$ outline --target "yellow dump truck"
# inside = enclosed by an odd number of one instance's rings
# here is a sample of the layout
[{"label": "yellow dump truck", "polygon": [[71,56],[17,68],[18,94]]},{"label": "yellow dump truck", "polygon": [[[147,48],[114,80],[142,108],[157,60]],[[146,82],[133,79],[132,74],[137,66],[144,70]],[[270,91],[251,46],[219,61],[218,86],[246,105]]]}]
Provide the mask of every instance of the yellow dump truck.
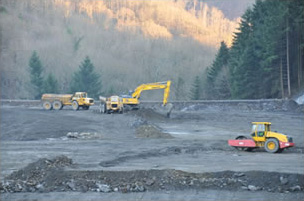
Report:
[{"label": "yellow dump truck", "polygon": [[103,109],[103,113],[108,113],[108,114],[116,112],[121,113],[123,113],[124,109],[123,100],[121,97],[117,96],[112,96],[108,98],[100,96],[99,97],[99,98],[101,102],[101,109]]},{"label": "yellow dump truck", "polygon": [[60,110],[64,107],[62,106],[70,105],[72,106],[74,110],[79,110],[80,107],[84,109],[84,110],[88,110],[90,106],[94,104],[94,100],[92,98],[88,98],[86,92],[77,92],[73,94],[43,94],[41,98],[41,100],[43,104],[43,108],[47,110],[53,110],[51,109]]}]

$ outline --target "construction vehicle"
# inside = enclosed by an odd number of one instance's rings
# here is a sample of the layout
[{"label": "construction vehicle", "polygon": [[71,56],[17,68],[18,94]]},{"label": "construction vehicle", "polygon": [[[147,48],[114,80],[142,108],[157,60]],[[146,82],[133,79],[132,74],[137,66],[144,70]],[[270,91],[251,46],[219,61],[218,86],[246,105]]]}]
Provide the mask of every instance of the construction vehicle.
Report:
[{"label": "construction vehicle", "polygon": [[[169,96],[171,81],[167,81],[163,82],[159,82],[153,83],[143,84],[137,87],[134,92],[131,92],[130,95],[112,96],[108,98],[101,96],[99,96],[100,102],[101,100],[100,111],[102,113],[112,113],[116,112],[123,113],[125,109],[126,110],[131,109],[138,109],[139,107],[139,99],[142,92],[142,91],[149,90],[164,89],[164,91],[163,106],[167,105],[167,101]],[[172,104],[168,104],[167,118],[168,117],[169,117],[172,110],[173,106]]]},{"label": "construction vehicle", "polygon": [[164,107],[167,103],[168,98],[169,96],[171,81],[167,81],[163,82],[157,82],[153,83],[143,84],[137,87],[131,95],[126,95],[120,96],[123,98],[123,102],[124,106],[129,106],[134,109],[138,109],[139,103],[140,103],[139,100],[142,92],[146,90],[153,90],[160,89],[164,89],[163,105]]},{"label": "construction vehicle", "polygon": [[[108,114],[117,112],[119,113],[123,113],[124,109],[123,102],[122,98],[118,96],[112,96],[108,98],[107,98],[100,96],[99,95],[100,102],[101,100],[101,105],[100,107],[101,111],[99,112],[107,113],[109,113]],[[103,108],[103,112],[102,110]]]},{"label": "construction vehicle", "polygon": [[262,148],[264,147],[267,152],[274,153],[281,153],[284,149],[289,148],[295,146],[292,137],[288,137],[287,135],[280,133],[276,132],[272,132],[270,128],[271,124],[270,122],[252,122],[252,128],[251,139],[246,137],[247,136],[239,136],[234,140],[228,140],[229,145],[234,147],[239,150],[246,151],[250,151],[256,148]]},{"label": "construction vehicle", "polygon": [[51,109],[60,110],[65,106],[68,105],[72,106],[74,110],[79,110],[79,108],[83,108],[84,110],[88,110],[90,106],[94,104],[94,100],[92,98],[88,98],[86,92],[77,92],[73,94],[43,94],[41,98],[41,100],[43,104],[43,108],[47,110],[53,110]]}]

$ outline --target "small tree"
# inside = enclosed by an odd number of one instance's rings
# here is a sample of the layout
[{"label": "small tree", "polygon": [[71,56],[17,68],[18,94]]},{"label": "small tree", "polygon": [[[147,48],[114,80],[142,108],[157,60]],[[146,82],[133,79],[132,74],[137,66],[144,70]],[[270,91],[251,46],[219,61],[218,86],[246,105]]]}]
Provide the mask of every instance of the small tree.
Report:
[{"label": "small tree", "polygon": [[44,85],[43,90],[44,88],[44,93],[58,93],[59,89],[58,91],[58,82],[56,78],[55,78],[53,74],[50,73],[44,82]]},{"label": "small tree", "polygon": [[184,95],[184,87],[185,83],[184,79],[180,76],[178,76],[177,82],[175,90],[175,94],[176,100],[180,100],[186,98],[182,95]]},{"label": "small tree", "polygon": [[35,99],[39,99],[41,97],[43,89],[43,78],[42,74],[44,69],[38,56],[36,51],[34,51],[29,61],[30,77],[31,83],[33,87],[34,92],[33,92]]},{"label": "small tree", "polygon": [[[206,72],[207,72],[206,92],[207,92],[208,98],[215,99],[213,98],[217,99],[220,98],[221,94],[219,94],[219,90],[222,90],[220,85],[215,86],[217,81],[222,75],[223,69],[227,67],[229,58],[229,49],[225,43],[226,42],[221,42],[221,45],[216,55],[215,59],[210,67],[209,66]],[[228,71],[225,70],[226,74],[228,74]],[[225,87],[226,88],[225,84],[223,87]],[[226,75],[225,75],[226,77],[228,76]]]},{"label": "small tree", "polygon": [[191,93],[191,99],[194,100],[199,100],[200,98],[201,86],[201,82],[199,76],[196,76],[194,82],[192,86]]},{"label": "small tree", "polygon": [[79,67],[79,71],[75,72],[72,78],[71,85],[71,91],[73,92],[82,91],[86,92],[92,97],[97,98],[101,90],[101,84],[100,75],[95,72],[94,71],[94,66],[91,62],[89,57],[87,55],[86,57]]}]

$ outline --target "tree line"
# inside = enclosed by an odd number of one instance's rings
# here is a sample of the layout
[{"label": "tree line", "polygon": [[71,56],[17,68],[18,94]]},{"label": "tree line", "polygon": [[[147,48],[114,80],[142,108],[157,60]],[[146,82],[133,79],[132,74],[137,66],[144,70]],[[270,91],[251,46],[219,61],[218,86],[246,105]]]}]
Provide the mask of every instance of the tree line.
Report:
[{"label": "tree line", "polygon": [[[28,70],[28,61],[35,49],[45,69],[42,74],[45,80],[50,72],[55,77],[59,86],[59,93],[69,93],[72,76],[87,54],[95,67],[95,72],[99,73],[103,82],[102,95],[123,94],[143,83],[171,80],[172,84],[170,98],[179,100],[190,99],[189,94],[192,82],[192,77],[198,74],[211,63],[216,51],[216,47],[204,45],[191,36],[185,37],[182,26],[176,26],[173,30],[178,29],[170,40],[163,38],[154,38],[144,34],[143,30],[150,29],[152,34],[156,30],[143,23],[144,27],[132,24],[128,17],[133,7],[128,7],[126,15],[124,6],[119,10],[119,15],[107,16],[103,10],[95,10],[95,8],[103,8],[112,12],[117,13],[106,7],[94,7],[95,3],[102,5],[109,1],[56,1],[34,0],[25,1],[11,0],[4,0],[0,7],[0,25],[2,42],[0,47],[1,73],[1,99],[30,99],[34,98]],[[179,18],[183,15],[175,9],[171,10],[169,5],[173,5],[172,9],[184,2],[174,3],[170,2],[156,1],[152,4],[159,2],[164,7],[158,6],[159,16],[165,16],[167,20],[174,24],[180,21],[171,19]],[[147,6],[143,8],[139,6],[134,8],[135,13],[139,12],[141,18],[148,21],[154,7],[147,1]],[[158,96],[148,92],[143,94],[142,99],[153,100],[159,100]],[[195,17],[193,9],[186,12],[191,19]],[[90,9],[81,11],[73,8],[94,8],[90,16]],[[214,13],[207,18],[215,17],[212,23],[221,16]],[[146,1],[132,2],[137,5],[146,5]],[[193,32],[196,28],[184,23]],[[117,16],[122,16],[121,21],[116,20]],[[203,23],[201,18],[196,23]],[[220,38],[215,41],[225,40],[225,38]],[[126,7],[130,1],[125,1]],[[153,20],[162,19],[158,17]],[[166,27],[167,22],[162,25]],[[72,2],[70,4],[64,2]]]},{"label": "tree line", "polygon": [[205,71],[198,81],[198,77],[195,78],[191,92],[192,99],[250,99],[273,98],[287,98],[304,89],[304,68],[303,64],[304,54],[304,36],[303,32],[304,28],[304,0],[264,0],[257,0],[252,8],[247,9],[241,19],[238,30],[235,34],[232,46],[228,47],[223,41],[220,47],[213,62]]},{"label": "tree line", "polygon": [[[87,55],[79,67],[79,70],[73,73],[69,89],[69,93],[82,92],[87,92],[91,98],[92,97],[97,98],[100,93],[102,88],[101,79],[99,74],[95,72],[95,68],[93,64]],[[57,78],[51,73],[44,77],[44,68],[40,59],[36,51],[35,50],[29,60],[29,64],[30,80],[32,87],[32,93],[35,99],[40,99],[43,93],[59,93],[59,87]]]}]

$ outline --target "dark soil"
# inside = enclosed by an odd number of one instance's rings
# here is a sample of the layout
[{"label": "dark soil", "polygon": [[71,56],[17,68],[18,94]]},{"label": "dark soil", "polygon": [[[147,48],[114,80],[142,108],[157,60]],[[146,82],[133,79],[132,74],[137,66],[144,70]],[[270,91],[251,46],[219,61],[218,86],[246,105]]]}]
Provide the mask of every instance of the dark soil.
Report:
[{"label": "dark soil", "polygon": [[142,108],[138,110],[135,110],[129,111],[129,114],[134,115],[140,118],[148,120],[159,120],[157,121],[164,120],[168,120],[168,118],[166,116],[165,112],[161,113],[162,112],[157,112],[154,110],[150,108]]},{"label": "dark soil", "polygon": [[166,169],[164,170],[137,170],[125,172],[123,171],[81,171],[65,170],[65,167],[72,167],[77,165],[72,163],[72,160],[64,156],[60,156],[53,159],[41,159],[36,162],[30,164],[24,168],[9,175],[5,179],[0,185],[0,189],[1,193],[12,192],[56,192],[71,191],[86,192],[90,191],[107,192],[121,192],[125,193],[130,192],[157,191],[197,189],[197,190],[208,189],[220,189],[234,191],[246,190],[251,191],[290,192],[303,191],[304,187],[304,175],[300,174],[293,174],[270,172],[257,171],[241,172],[226,171],[211,173],[191,173],[175,170]]},{"label": "dark soil", "polygon": [[136,130],[136,134],[135,132],[136,137],[145,138],[164,138],[168,139],[173,138],[170,134],[162,132],[161,129],[153,125],[140,125]]}]

